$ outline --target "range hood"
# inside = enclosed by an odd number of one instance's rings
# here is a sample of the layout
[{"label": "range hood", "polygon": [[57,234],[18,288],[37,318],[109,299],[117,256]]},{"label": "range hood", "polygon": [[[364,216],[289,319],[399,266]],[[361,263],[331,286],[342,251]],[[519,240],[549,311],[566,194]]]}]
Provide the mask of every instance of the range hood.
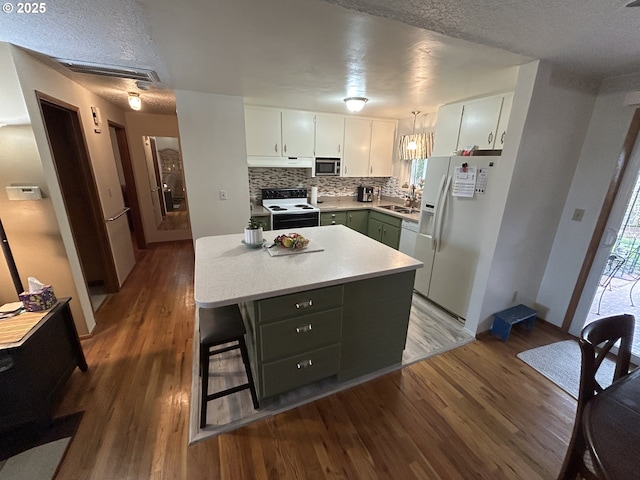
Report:
[{"label": "range hood", "polygon": [[313,168],[314,164],[313,157],[268,157],[249,155],[251,156],[247,156],[247,163],[249,167],[276,168]]}]

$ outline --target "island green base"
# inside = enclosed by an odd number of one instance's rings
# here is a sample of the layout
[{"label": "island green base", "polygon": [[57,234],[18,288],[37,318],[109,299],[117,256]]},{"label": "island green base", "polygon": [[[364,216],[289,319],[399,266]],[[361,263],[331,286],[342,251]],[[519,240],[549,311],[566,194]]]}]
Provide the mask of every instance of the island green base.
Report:
[{"label": "island green base", "polygon": [[339,381],[346,381],[400,363],[405,345],[411,308],[415,270],[344,284],[344,292],[342,341]]},{"label": "island green base", "polygon": [[401,363],[406,340],[411,307],[415,270],[328,287],[241,304],[241,309],[247,328],[247,342],[259,398],[264,399],[336,375],[339,381],[347,381]]}]

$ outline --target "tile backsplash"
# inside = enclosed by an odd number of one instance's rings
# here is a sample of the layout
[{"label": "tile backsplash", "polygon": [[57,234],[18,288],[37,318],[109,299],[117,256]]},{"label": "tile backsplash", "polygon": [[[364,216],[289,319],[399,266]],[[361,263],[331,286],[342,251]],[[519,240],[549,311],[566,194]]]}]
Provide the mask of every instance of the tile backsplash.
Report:
[{"label": "tile backsplash", "polygon": [[318,187],[318,197],[327,197],[355,196],[357,187],[361,185],[373,186],[376,192],[379,187],[383,196],[402,198],[407,193],[401,189],[399,179],[395,177],[317,177],[313,178],[307,177],[307,169],[293,168],[249,168],[249,187],[251,197],[261,200],[261,188],[292,188],[297,187],[306,188],[310,191],[312,186]]}]

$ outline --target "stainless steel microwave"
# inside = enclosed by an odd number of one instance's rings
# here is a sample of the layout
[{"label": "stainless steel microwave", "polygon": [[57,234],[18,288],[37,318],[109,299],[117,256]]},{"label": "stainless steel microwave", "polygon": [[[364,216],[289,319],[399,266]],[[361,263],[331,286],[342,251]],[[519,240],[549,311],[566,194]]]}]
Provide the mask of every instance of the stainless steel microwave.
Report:
[{"label": "stainless steel microwave", "polygon": [[340,176],[340,163],[341,163],[339,158],[333,158],[319,157],[315,159],[315,176]]}]

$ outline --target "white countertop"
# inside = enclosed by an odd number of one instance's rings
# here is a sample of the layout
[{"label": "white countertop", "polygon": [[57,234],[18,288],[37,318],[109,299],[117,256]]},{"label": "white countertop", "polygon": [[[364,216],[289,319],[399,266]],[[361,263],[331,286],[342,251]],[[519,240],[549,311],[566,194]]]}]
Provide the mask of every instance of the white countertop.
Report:
[{"label": "white countertop", "polygon": [[[417,269],[422,267],[423,263],[417,260],[342,225],[299,228],[294,230],[310,240],[310,245],[321,246],[324,250],[320,251],[273,257],[263,248],[251,249],[243,244],[244,234],[235,234],[198,238],[196,242],[195,263],[195,301],[197,306],[210,308],[270,297]],[[268,246],[278,234],[294,233],[289,231],[268,231],[263,233]]]},{"label": "white countertop", "polygon": [[[381,207],[388,205],[395,205],[402,206],[401,202],[391,201],[385,198],[381,200],[375,200],[371,202],[359,202],[353,197],[321,197],[322,203],[313,204],[318,207],[321,212],[330,212],[344,210],[353,210],[364,209],[375,210],[393,216],[416,223],[419,221],[419,207],[414,207],[415,212],[410,214],[406,214],[385,209]],[[269,216],[270,214],[268,210],[261,206],[256,206],[251,209],[251,216]]]}]

